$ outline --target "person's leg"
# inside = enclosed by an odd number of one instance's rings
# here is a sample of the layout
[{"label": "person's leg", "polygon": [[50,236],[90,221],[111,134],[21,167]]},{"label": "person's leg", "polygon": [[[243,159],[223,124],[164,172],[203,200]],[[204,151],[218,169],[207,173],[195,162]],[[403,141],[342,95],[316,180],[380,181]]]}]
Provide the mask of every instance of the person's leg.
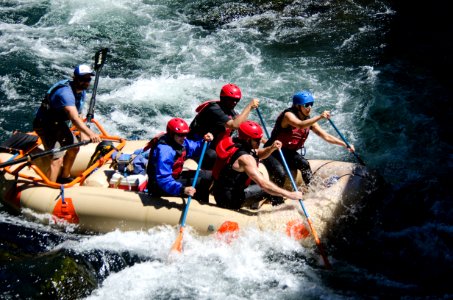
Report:
[{"label": "person's leg", "polygon": [[226,189],[215,183],[213,189],[213,193],[216,203],[219,207],[237,210],[238,209],[240,209],[244,201],[244,198],[243,191],[234,190],[232,189]]},{"label": "person's leg", "polygon": [[[45,150],[48,150],[56,148],[60,148],[62,146],[58,140],[58,135],[59,131],[57,127],[52,128],[43,126],[36,126],[34,122],[34,131],[37,133],[41,140]],[[63,162],[64,152],[58,152],[54,153],[51,159],[49,167],[46,172],[46,175],[49,180],[53,182],[56,182],[60,172]]]},{"label": "person's leg", "polygon": [[256,184],[252,184],[247,187],[244,191],[245,195],[245,200],[244,202],[245,206],[251,206],[255,203],[259,202],[265,198],[269,200],[273,206],[279,205],[284,203],[283,198],[279,196],[274,196],[269,194],[263,190],[260,186]]},{"label": "person's leg", "polygon": [[74,148],[67,150],[63,160],[63,165],[61,173],[61,177],[64,178],[69,178],[70,176],[70,172],[73,165],[78,152],[79,152],[79,148]]},{"label": "person's leg", "polygon": [[279,156],[281,155],[276,151],[273,153],[267,158],[262,161],[266,168],[268,172],[270,180],[274,182],[278,186],[282,187],[285,181],[286,176],[286,172],[284,167]]},{"label": "person's leg", "polygon": [[258,202],[267,196],[269,196],[269,194],[264,191],[259,185],[255,184],[251,184],[244,190],[245,198],[245,202],[250,203]]},{"label": "person's leg", "polygon": [[296,153],[296,154],[293,158],[293,162],[295,167],[299,170],[301,171],[302,178],[307,187],[310,183],[313,175],[311,169],[309,162],[303,156],[298,153]]},{"label": "person's leg", "polygon": [[55,182],[57,182],[58,176],[64,159],[63,156],[62,157],[56,158],[52,158],[49,169],[48,170],[46,175],[50,181]]},{"label": "person's leg", "polygon": [[[60,176],[63,180],[70,177],[70,172],[73,165],[78,152],[79,152],[79,147],[75,148],[72,148],[66,151],[63,161],[62,171]],[[70,145],[79,142],[70,130],[66,125],[62,125],[59,129],[57,136],[58,140],[62,146]],[[64,184],[65,182],[69,180],[65,180]]]}]

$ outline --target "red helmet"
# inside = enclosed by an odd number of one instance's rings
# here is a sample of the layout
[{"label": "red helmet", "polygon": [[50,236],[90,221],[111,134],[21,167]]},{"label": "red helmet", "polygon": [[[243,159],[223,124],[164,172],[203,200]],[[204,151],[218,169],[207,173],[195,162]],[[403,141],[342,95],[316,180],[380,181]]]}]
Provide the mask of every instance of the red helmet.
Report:
[{"label": "red helmet", "polygon": [[255,139],[259,139],[263,137],[263,131],[260,125],[257,123],[253,121],[248,120],[240,124],[238,132],[240,133],[238,135],[240,139],[245,139],[250,138]]},{"label": "red helmet", "polygon": [[241,99],[242,95],[240,88],[234,84],[233,84],[230,83],[223,86],[220,93],[220,98],[222,101],[222,98],[230,98],[234,99],[238,101]]},{"label": "red helmet", "polygon": [[167,133],[176,134],[185,134],[189,133],[190,130],[188,125],[183,119],[179,118],[172,118],[167,124]]}]

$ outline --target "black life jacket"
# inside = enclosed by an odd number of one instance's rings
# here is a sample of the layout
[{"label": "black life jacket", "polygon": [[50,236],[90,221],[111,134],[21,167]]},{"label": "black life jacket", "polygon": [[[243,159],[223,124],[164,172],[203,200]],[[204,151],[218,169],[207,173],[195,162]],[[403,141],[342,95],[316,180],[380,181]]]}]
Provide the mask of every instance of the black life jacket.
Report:
[{"label": "black life jacket", "polygon": [[225,189],[243,191],[251,182],[251,180],[245,172],[239,172],[233,169],[233,164],[240,156],[248,154],[254,157],[258,166],[259,160],[255,151],[251,148],[249,144],[245,143],[237,139],[233,139],[230,137],[226,137],[217,145],[216,150],[217,155],[216,162],[213,169],[214,184],[217,189]]},{"label": "black life jacket", "polygon": [[[233,133],[235,131],[229,128],[224,128],[220,131],[210,127],[207,118],[205,110],[209,107],[213,105],[219,105],[221,109],[220,100],[208,100],[201,104],[196,108],[197,115],[193,120],[190,125],[190,129],[189,138],[194,139],[199,139],[203,137],[207,132],[211,132],[214,136],[214,140],[210,144],[211,148],[215,147],[219,141],[220,141],[225,137],[231,136]],[[226,112],[222,109],[232,120],[236,116],[236,112],[233,110],[230,114]]]}]

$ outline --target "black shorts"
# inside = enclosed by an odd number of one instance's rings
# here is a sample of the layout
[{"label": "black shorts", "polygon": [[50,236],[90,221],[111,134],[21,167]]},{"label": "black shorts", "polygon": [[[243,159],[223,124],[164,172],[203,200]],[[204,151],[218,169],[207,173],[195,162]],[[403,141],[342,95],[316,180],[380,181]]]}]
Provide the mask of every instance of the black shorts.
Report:
[{"label": "black shorts", "polygon": [[[42,122],[36,118],[33,123],[33,129],[38,135],[41,139],[45,149],[47,150],[55,148],[59,148],[64,146],[71,145],[77,142],[75,137],[66,123],[62,121],[58,122],[54,122],[50,124]],[[61,158],[65,155],[65,151],[61,151],[53,154],[53,159]]]}]

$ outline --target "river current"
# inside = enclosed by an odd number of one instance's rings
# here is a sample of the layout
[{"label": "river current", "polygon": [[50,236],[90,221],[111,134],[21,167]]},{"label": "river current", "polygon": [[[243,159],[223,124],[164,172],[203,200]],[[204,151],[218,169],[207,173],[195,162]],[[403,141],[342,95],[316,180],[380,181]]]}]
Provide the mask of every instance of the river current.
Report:
[{"label": "river current", "polygon": [[[357,218],[354,229],[348,228],[328,249],[335,268],[326,271],[316,260],[315,249],[305,249],[292,240],[267,232],[244,230],[237,242],[227,245],[189,231],[187,245],[183,256],[170,264],[166,258],[177,229],[163,226],[144,232],[116,232],[100,235],[83,235],[70,226],[60,227],[34,222],[22,215],[16,215],[0,204],[0,299],[44,298],[75,299],[278,299],[451,298],[453,231],[451,185],[452,156],[451,95],[451,29],[445,7],[437,1],[412,8],[392,1],[285,1],[79,0],[0,0],[0,141],[8,138],[14,130],[29,131],[36,110],[46,90],[55,82],[69,77],[76,64],[92,62],[95,51],[106,46],[110,51],[99,80],[95,116],[110,134],[133,139],[147,139],[162,131],[170,118],[177,116],[191,121],[199,104],[210,99],[217,99],[221,87],[230,81],[242,89],[243,97],[238,106],[239,111],[253,98],[260,98],[260,109],[270,131],[279,112],[290,105],[294,91],[309,89],[315,96],[314,115],[330,109],[333,121],[370,168],[376,170],[388,184],[369,209]],[[315,135],[309,135],[307,158],[354,161],[354,157],[339,147],[327,144]],[[319,124],[331,134],[337,135],[326,120]],[[66,278],[56,278],[62,268],[72,270]],[[260,120],[253,112],[250,119]]]}]

